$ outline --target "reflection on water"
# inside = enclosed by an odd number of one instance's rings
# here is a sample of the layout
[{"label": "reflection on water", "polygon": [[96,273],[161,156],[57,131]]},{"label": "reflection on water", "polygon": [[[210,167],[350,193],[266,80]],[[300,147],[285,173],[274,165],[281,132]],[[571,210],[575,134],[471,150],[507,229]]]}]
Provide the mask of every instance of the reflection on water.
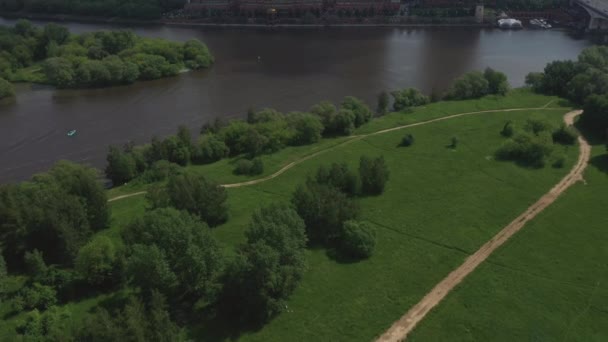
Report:
[{"label": "reflection on water", "polygon": [[[491,66],[506,73],[514,86],[522,85],[526,72],[541,69],[549,60],[573,58],[590,42],[556,31],[510,31],[467,29],[423,29],[377,28],[266,30],[208,30],[160,26],[130,27],[140,35],[178,40],[197,38],[207,43],[215,56],[217,63],[209,70],[184,74],[168,79],[138,83],[131,86],[90,90],[56,90],[42,86],[18,85],[16,101],[0,103],[0,181],[10,181],[28,178],[32,174],[45,169],[56,160],[69,159],[103,167],[108,144],[122,144],[129,140],[139,143],[149,140],[152,135],[169,135],[182,123],[197,130],[204,122],[217,116],[243,117],[248,107],[274,107],[281,110],[305,110],[315,103],[324,100],[338,101],[346,95],[359,96],[375,106],[376,93],[414,85],[426,92],[444,90],[454,78],[467,71]],[[112,28],[106,25],[72,23],[67,25],[74,33]],[[79,130],[76,137],[68,138],[65,133],[73,128]],[[15,21],[0,19],[0,24],[11,24]]]}]

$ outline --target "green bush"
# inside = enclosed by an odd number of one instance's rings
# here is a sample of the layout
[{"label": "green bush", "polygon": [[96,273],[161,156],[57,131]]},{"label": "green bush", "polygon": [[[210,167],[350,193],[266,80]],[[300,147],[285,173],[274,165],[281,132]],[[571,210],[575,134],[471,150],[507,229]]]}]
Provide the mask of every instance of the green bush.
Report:
[{"label": "green bush", "polygon": [[353,196],[357,194],[358,190],[358,179],[356,174],[348,168],[348,166],[344,163],[334,163],[328,168],[322,165],[317,171],[316,177],[315,179],[317,183],[332,186],[344,193]]},{"label": "green bush", "polygon": [[133,159],[132,155],[115,146],[110,146],[108,155],[107,156],[107,165],[105,171],[106,176],[111,180],[115,186],[124,184],[134,178],[137,173],[135,160]]},{"label": "green bush", "polygon": [[170,176],[166,188],[162,188],[153,193],[149,193],[152,208],[162,208],[170,205],[180,210],[184,210],[199,217],[210,226],[216,226],[227,221],[228,217],[227,194],[226,189],[219,184],[215,182],[208,180],[204,177],[195,175],[191,173],[184,172],[180,174]]},{"label": "green bush", "polygon": [[358,127],[369,121],[372,117],[372,112],[368,106],[361,100],[351,96],[346,96],[341,104],[341,108],[352,111],[354,113],[355,117],[354,123],[355,127]]},{"label": "green bush", "polygon": [[315,115],[308,113],[293,112],[288,114],[286,118],[289,126],[295,131],[290,143],[292,145],[306,145],[318,142],[321,138],[324,127],[319,117]]},{"label": "green bush", "polygon": [[402,139],[400,146],[404,147],[408,147],[414,144],[415,140],[413,135],[411,134],[406,134]]},{"label": "green bush", "polygon": [[487,68],[484,72],[484,77],[488,82],[489,92],[490,94],[501,95],[503,96],[506,95],[510,88],[508,82],[507,77],[504,73],[496,71],[491,68]]},{"label": "green bush", "polygon": [[14,96],[14,90],[12,86],[8,81],[3,78],[0,77],[0,99],[2,99],[8,97]]},{"label": "green bush", "polygon": [[21,291],[19,295],[22,299],[17,299],[17,303],[18,302],[22,301],[24,309],[30,310],[34,309],[45,310],[49,308],[57,303],[56,291],[50,286],[42,285],[38,283],[35,283],[31,286],[26,288]]},{"label": "green bush", "polygon": [[552,167],[557,168],[562,168],[565,166],[566,160],[566,156],[562,154],[563,155],[556,156],[553,161],[552,166]]},{"label": "green bush", "polygon": [[164,181],[173,175],[177,175],[182,170],[178,164],[172,163],[166,160],[160,160],[153,163],[151,167],[144,172],[141,177],[142,181],[147,184]]},{"label": "green bush", "polygon": [[369,258],[373,253],[376,243],[375,229],[365,222],[351,221],[353,220],[344,222],[340,239],[340,246],[341,252],[350,257],[359,258]]},{"label": "green bush", "polygon": [[504,143],[495,153],[497,159],[504,160],[512,160],[527,166],[537,167],[541,167],[545,165],[546,159],[551,153],[553,148],[551,141],[551,137],[547,134],[536,135],[528,133],[519,133]]},{"label": "green bush", "polygon": [[553,142],[565,145],[574,145],[577,139],[578,135],[575,130],[571,127],[566,127],[568,126],[561,124],[563,125],[552,133]]},{"label": "green bush", "polygon": [[503,128],[500,133],[503,137],[507,137],[508,138],[512,137],[514,133],[514,129],[511,121],[508,121],[503,127]]},{"label": "green bush", "polygon": [[309,181],[304,184],[299,186],[294,193],[292,198],[292,202],[298,214],[305,221],[308,239],[313,243],[319,243],[330,244],[335,242],[340,236],[343,222],[355,219],[359,213],[360,209],[357,203],[340,191],[334,187],[317,183],[312,181]]},{"label": "green bush", "polygon": [[394,99],[393,109],[396,111],[403,111],[413,107],[421,106],[430,103],[430,98],[424,95],[414,88],[408,88],[406,89],[392,92],[391,94]]},{"label": "green bush", "polygon": [[361,184],[361,190],[363,194],[370,195],[378,195],[384,192],[386,182],[388,181],[390,173],[383,157],[381,156],[373,159],[365,156],[361,156],[359,169]]},{"label": "green bush", "polygon": [[211,134],[205,134],[200,140],[198,147],[192,157],[194,163],[201,164],[211,163],[219,160],[224,158],[228,156],[230,151],[228,147],[217,135]]},{"label": "green bush", "polygon": [[536,135],[538,135],[542,132],[550,131],[552,127],[550,123],[548,121],[536,119],[528,119],[525,124],[524,129]]},{"label": "green bush", "polygon": [[240,175],[258,175],[263,173],[264,169],[263,161],[259,158],[255,158],[251,160],[243,158],[237,161],[234,171],[235,174]]},{"label": "green bush", "polygon": [[113,242],[107,237],[102,237],[94,239],[80,249],[75,262],[75,268],[83,277],[88,283],[94,286],[99,286],[118,283],[121,276],[120,272],[119,257],[119,252]]},{"label": "green bush", "polygon": [[478,71],[474,71],[466,74],[456,80],[447,92],[446,98],[450,100],[461,100],[479,98],[486,95],[490,92],[488,80],[484,76],[484,74]]}]

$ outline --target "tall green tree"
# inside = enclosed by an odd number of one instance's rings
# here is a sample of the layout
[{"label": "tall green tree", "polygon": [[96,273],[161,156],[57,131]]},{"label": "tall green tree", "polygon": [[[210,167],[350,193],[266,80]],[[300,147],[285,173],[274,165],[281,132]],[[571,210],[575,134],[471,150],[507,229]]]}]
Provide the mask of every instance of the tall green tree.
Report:
[{"label": "tall green tree", "polygon": [[255,212],[246,233],[247,242],[239,247],[237,256],[230,265],[226,274],[223,301],[222,305],[232,313],[239,316],[242,320],[255,323],[264,323],[280,312],[284,310],[286,300],[298,286],[306,266],[304,251],[306,243],[306,238],[304,222],[293,209],[286,206],[280,206],[274,205]]},{"label": "tall green tree", "polygon": [[[191,173],[186,172],[184,173],[170,176],[165,192],[168,203],[177,209],[184,210],[199,217],[208,224],[213,227],[223,223],[228,219],[227,193],[224,187],[201,176],[197,176]],[[164,207],[163,203],[156,203],[152,202],[152,207]]]},{"label": "tall green tree", "polygon": [[132,248],[132,253],[127,262],[129,274],[133,275],[133,283],[149,292],[155,288],[168,296],[176,296],[209,302],[213,301],[219,289],[219,276],[223,267],[223,260],[219,246],[211,235],[208,226],[199,219],[185,212],[167,208],[147,212],[144,217],[133,222],[124,229],[123,236],[125,243]]}]

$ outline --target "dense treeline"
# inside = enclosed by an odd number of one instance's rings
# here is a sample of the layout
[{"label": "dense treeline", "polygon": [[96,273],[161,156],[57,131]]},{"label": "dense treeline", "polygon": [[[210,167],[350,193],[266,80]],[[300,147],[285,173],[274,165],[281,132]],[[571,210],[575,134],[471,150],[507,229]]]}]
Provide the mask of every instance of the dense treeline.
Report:
[{"label": "dense treeline", "polygon": [[119,17],[143,19],[156,19],[161,17],[162,13],[178,8],[182,8],[186,1],[184,0],[31,0],[27,1],[15,0],[0,0],[0,9],[16,11],[21,10],[35,13],[54,14],[66,14],[109,17]]},{"label": "dense treeline", "polygon": [[177,135],[168,137],[163,140],[154,137],[149,145],[138,147],[128,145],[122,148],[114,146],[110,147],[107,162],[106,175],[117,185],[122,184],[140,175],[145,182],[154,182],[164,180],[168,174],[178,172],[175,164],[183,166],[190,164],[204,164],[211,163],[230,156],[240,156],[244,157],[236,164],[235,174],[262,174],[264,167],[259,155],[276,152],[288,146],[296,146],[312,144],[319,141],[323,136],[327,137],[351,134],[356,128],[369,121],[373,115],[369,107],[360,100],[353,97],[346,97],[338,108],[330,102],[323,102],[312,107],[310,112],[293,112],[284,114],[272,109],[249,112],[247,120],[233,120],[227,123],[217,120],[213,123],[205,124],[198,139],[193,141],[190,131],[185,127],[179,127]]},{"label": "dense treeline", "polygon": [[[180,43],[159,39],[142,38],[129,31],[101,31],[72,36],[66,28],[52,23],[40,28],[34,26],[26,20],[20,20],[13,28],[0,27],[0,76],[8,80],[18,81],[22,80],[47,82],[58,87],[99,87],[123,84],[130,84],[138,80],[148,80],[175,75],[185,68],[192,69],[208,68],[213,62],[213,58],[206,46],[197,40],[190,40],[184,43]],[[28,75],[24,68],[40,65],[42,72],[41,76]],[[3,88],[0,78],[0,95]]]},{"label": "dense treeline", "polygon": [[582,121],[588,128],[604,134],[608,128],[608,47],[602,46],[595,46],[583,50],[576,61],[555,61],[548,64],[542,73],[530,73],[526,78],[526,82],[534,91],[545,94],[554,95],[566,98],[579,105],[583,105],[584,111],[581,117]]}]

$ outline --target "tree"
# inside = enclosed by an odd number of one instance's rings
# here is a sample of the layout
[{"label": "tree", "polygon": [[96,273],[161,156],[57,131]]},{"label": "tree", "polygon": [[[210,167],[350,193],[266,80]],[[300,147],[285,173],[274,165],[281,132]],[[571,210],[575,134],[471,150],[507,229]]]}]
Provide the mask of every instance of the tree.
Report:
[{"label": "tree", "polygon": [[283,205],[274,205],[255,212],[246,233],[247,243],[239,247],[237,256],[228,269],[225,281],[224,296],[224,303],[232,312],[237,314],[244,320],[256,323],[263,323],[284,309],[286,299],[293,293],[301,279],[303,273],[306,266],[304,253],[306,244],[305,224],[293,209]]},{"label": "tree", "polygon": [[384,91],[378,95],[378,96],[376,113],[381,116],[386,114],[388,110],[390,98],[388,92]]},{"label": "tree", "polygon": [[249,131],[250,125],[245,122],[241,120],[233,120],[226,126],[222,128],[219,132],[219,136],[224,142],[229,149],[231,155],[237,155],[245,152],[247,146],[242,146],[243,140],[243,136]]},{"label": "tree", "polygon": [[411,134],[406,134],[403,138],[400,144],[400,146],[404,147],[408,147],[414,144],[415,140],[413,135]]},{"label": "tree", "polygon": [[553,131],[552,136],[554,142],[557,143],[567,145],[574,145],[577,139],[578,135],[574,129],[563,124],[557,130]]},{"label": "tree", "polygon": [[590,95],[597,94],[604,94],[608,92],[608,74],[605,72],[594,68],[590,68],[583,72],[579,73],[571,79],[567,86],[568,98],[576,103],[583,104]]},{"label": "tree", "polygon": [[550,63],[545,67],[542,80],[542,85],[541,89],[547,94],[565,97],[568,95],[568,90],[567,85],[578,72],[575,62],[569,60],[567,61],[555,61]]},{"label": "tree", "polygon": [[157,291],[152,291],[147,306],[138,298],[132,296],[128,298],[127,303],[122,308],[111,313],[103,308],[97,308],[96,312],[87,316],[76,335],[76,340],[81,341],[133,341],[142,342],[146,341],[175,342],[185,341],[185,337],[179,327],[173,322],[167,309],[166,298]]},{"label": "tree", "polygon": [[318,142],[321,138],[324,127],[319,117],[310,113],[292,112],[287,115],[286,119],[290,128],[294,130],[294,134],[290,142],[291,145],[297,145],[295,146],[312,144]]},{"label": "tree", "polygon": [[608,128],[608,95],[591,95],[586,100],[583,108],[584,110],[581,118],[583,124],[597,132],[605,133]]},{"label": "tree", "polygon": [[330,167],[321,166],[317,171],[315,179],[317,183],[332,186],[344,193],[353,196],[357,194],[358,188],[358,179],[356,174],[348,168],[348,166],[344,163],[332,163]]},{"label": "tree", "polygon": [[69,32],[67,28],[53,23],[50,23],[45,25],[43,34],[45,39],[47,43],[50,42],[54,42],[60,45],[64,43],[69,37]]},{"label": "tree", "polygon": [[6,80],[0,77],[0,99],[1,99],[14,96],[14,90],[11,84]]},{"label": "tree", "polygon": [[192,158],[193,162],[201,164],[211,163],[217,161],[226,157],[229,155],[229,149],[223,141],[216,135],[211,133],[207,133],[199,140],[198,147],[195,151]]},{"label": "tree", "polygon": [[[161,191],[168,200],[168,203],[178,209],[187,211],[199,217],[212,227],[225,222],[228,218],[227,195],[225,188],[218,184],[203,177],[199,177],[189,173],[184,173],[170,176],[166,189]],[[158,203],[152,203],[153,208],[159,208]]]},{"label": "tree", "polygon": [[544,73],[540,72],[531,72],[526,76],[525,83],[527,86],[531,87],[533,91],[538,92],[543,92],[544,82]]},{"label": "tree", "polygon": [[484,72],[484,77],[488,82],[489,94],[504,95],[508,92],[510,87],[507,80],[507,76],[504,73],[496,71],[491,68],[487,68]]},{"label": "tree", "polygon": [[370,195],[379,195],[384,191],[385,185],[389,178],[389,171],[384,159],[382,156],[374,159],[365,156],[361,156],[359,170],[361,182],[361,189],[363,194]]},{"label": "tree", "polygon": [[516,134],[512,139],[507,140],[495,153],[498,160],[512,160],[526,166],[537,167],[542,167],[545,165],[547,157],[552,153],[552,147],[551,136],[547,132],[537,135],[524,132]]},{"label": "tree", "polygon": [[454,82],[446,94],[446,98],[450,100],[461,100],[479,98],[488,94],[490,90],[488,80],[484,76],[484,74],[478,71],[474,71],[465,74]]},{"label": "tree", "polygon": [[63,88],[70,87],[74,85],[76,80],[76,75],[72,63],[68,60],[62,57],[54,57],[46,60],[43,65],[43,69],[46,77],[50,83],[58,87]]},{"label": "tree", "polygon": [[341,108],[352,111],[355,115],[354,126],[358,127],[369,121],[372,117],[372,113],[368,106],[361,100],[351,96],[346,96],[341,104]]},{"label": "tree", "polygon": [[322,243],[327,245],[333,243],[340,235],[343,222],[348,220],[355,219],[359,212],[359,206],[351,199],[334,187],[317,183],[310,180],[297,188],[292,197],[292,202],[299,216],[304,220],[309,241],[316,243]]},{"label": "tree", "polygon": [[120,271],[120,265],[119,252],[113,242],[108,237],[98,237],[81,248],[75,261],[75,268],[83,277],[90,284],[94,286],[101,286],[115,284],[119,281],[121,276]]},{"label": "tree", "polygon": [[25,266],[29,276],[33,278],[41,278],[45,276],[48,272],[48,268],[44,260],[42,253],[35,249],[30,252],[26,252],[24,256],[24,260]]},{"label": "tree", "polygon": [[58,161],[47,174],[56,182],[69,194],[80,197],[84,202],[86,206],[87,215],[90,226],[93,230],[101,230],[108,226],[110,218],[110,210],[107,203],[107,197],[106,192],[98,178],[98,174],[97,170],[86,166],[66,161]]},{"label": "tree", "polygon": [[133,179],[136,175],[136,165],[134,160],[130,154],[126,153],[116,146],[110,146],[107,158],[108,165],[106,166],[105,173],[107,177],[111,179],[114,185],[121,185]]},{"label": "tree", "polygon": [[503,137],[512,137],[514,132],[514,129],[511,121],[507,121],[509,122],[506,122],[502,129],[500,133]]},{"label": "tree", "polygon": [[183,166],[187,165],[191,157],[190,150],[189,146],[184,145],[183,141],[180,139],[187,139],[187,137],[181,138],[175,136],[171,136],[162,141],[162,148],[163,152],[167,157],[169,161]]},{"label": "tree", "polygon": [[134,285],[140,287],[148,296],[152,290],[157,290],[163,293],[173,293],[177,284],[177,276],[173,271],[165,253],[157,245],[143,245],[137,244],[132,247],[132,252],[127,261],[127,272],[130,277],[130,282]]},{"label": "tree", "polygon": [[341,252],[350,257],[359,258],[369,258],[373,253],[376,244],[375,231],[370,225],[364,222],[352,221],[353,220],[344,222],[340,242]]},{"label": "tree", "polygon": [[126,227],[123,233],[124,242],[134,250],[127,261],[129,274],[133,274],[133,283],[144,289],[148,292],[155,288],[168,296],[178,296],[196,300],[200,298],[207,302],[212,301],[219,289],[219,276],[223,267],[223,260],[219,246],[211,236],[208,226],[199,219],[187,213],[168,208],[150,211],[141,218],[136,220]]},{"label": "tree", "polygon": [[416,89],[414,88],[408,88],[406,89],[392,92],[391,94],[394,99],[393,109],[396,111],[402,111],[410,108],[424,105],[429,103],[430,101],[429,97],[425,96]]}]

